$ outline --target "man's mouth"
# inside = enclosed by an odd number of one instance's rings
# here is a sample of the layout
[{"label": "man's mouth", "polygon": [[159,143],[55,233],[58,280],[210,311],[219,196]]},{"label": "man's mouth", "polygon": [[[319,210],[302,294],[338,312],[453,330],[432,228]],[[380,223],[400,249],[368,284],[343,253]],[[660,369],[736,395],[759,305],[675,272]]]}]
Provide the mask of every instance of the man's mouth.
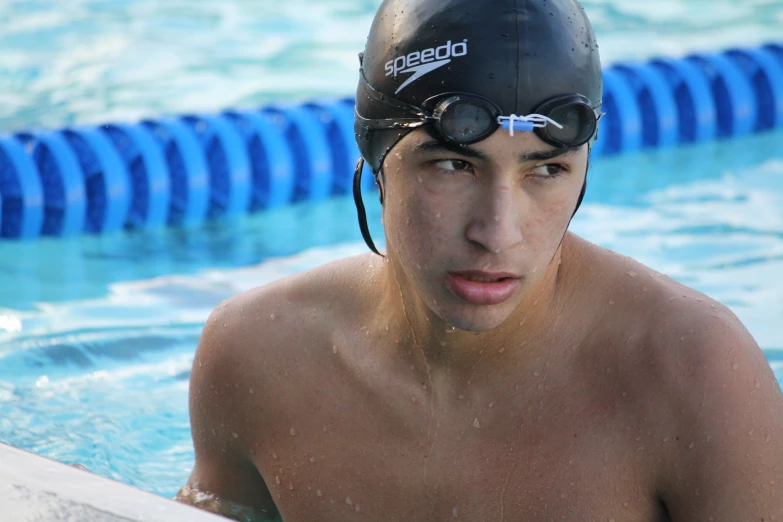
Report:
[{"label": "man's mouth", "polygon": [[487,305],[499,304],[509,299],[521,282],[519,277],[509,273],[490,273],[478,271],[466,271],[468,272],[449,273],[446,278],[447,285],[454,295],[472,304]]},{"label": "man's mouth", "polygon": [[470,281],[480,282],[485,283],[495,283],[508,278],[504,277],[496,278],[492,278],[481,276],[469,274],[456,274]]}]

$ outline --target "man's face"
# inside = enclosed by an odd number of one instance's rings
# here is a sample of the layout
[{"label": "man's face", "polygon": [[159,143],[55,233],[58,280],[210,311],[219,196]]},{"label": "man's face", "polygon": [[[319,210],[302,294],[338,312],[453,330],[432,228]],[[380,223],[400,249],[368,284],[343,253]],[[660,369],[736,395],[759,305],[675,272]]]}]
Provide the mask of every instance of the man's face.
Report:
[{"label": "man's face", "polygon": [[531,287],[546,271],[564,235],[577,203],[587,168],[587,144],[570,151],[556,150],[532,133],[517,133],[512,138],[507,131],[499,130],[485,140],[463,148],[446,146],[421,129],[409,134],[394,147],[384,162],[384,224],[390,258],[412,283],[418,297],[447,324],[464,330],[480,332],[493,329],[507,320]]}]

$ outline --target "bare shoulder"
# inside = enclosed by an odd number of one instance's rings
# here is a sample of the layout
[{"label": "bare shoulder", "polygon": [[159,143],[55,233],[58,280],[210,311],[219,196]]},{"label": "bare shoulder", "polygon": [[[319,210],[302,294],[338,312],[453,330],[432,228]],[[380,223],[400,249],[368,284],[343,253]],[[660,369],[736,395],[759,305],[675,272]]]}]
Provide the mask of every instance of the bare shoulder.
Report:
[{"label": "bare shoulder", "polygon": [[585,246],[589,258],[600,261],[592,272],[602,283],[597,291],[602,303],[602,322],[613,332],[604,361],[618,369],[616,380],[638,421],[655,469],[656,487],[673,520],[773,520],[783,514],[783,395],[767,360],[752,336],[731,310],[705,295],[672,280],[629,258],[613,254],[594,246]]},{"label": "bare shoulder", "polygon": [[332,262],[245,292],[223,302],[211,314],[205,325],[196,358],[196,363],[209,361],[214,368],[223,368],[226,373],[218,378],[224,382],[242,382],[247,378],[257,382],[264,369],[299,355],[314,344],[328,341],[329,333],[347,318],[356,317],[365,307],[361,300],[377,267],[372,255],[361,255]]},{"label": "bare shoulder", "polygon": [[188,484],[177,497],[180,501],[201,505],[196,502],[206,494],[206,500],[217,499],[216,508],[223,514],[239,516],[245,509],[255,514],[258,520],[274,519],[276,510],[257,458],[281,426],[281,420],[303,402],[291,394],[306,387],[290,386],[290,382],[308,382],[320,373],[319,346],[329,342],[329,335],[351,314],[358,314],[361,307],[363,273],[371,274],[373,260],[361,256],[332,263],[249,291],[225,301],[212,312],[204,327],[194,359],[190,381],[190,418],[196,461]]}]

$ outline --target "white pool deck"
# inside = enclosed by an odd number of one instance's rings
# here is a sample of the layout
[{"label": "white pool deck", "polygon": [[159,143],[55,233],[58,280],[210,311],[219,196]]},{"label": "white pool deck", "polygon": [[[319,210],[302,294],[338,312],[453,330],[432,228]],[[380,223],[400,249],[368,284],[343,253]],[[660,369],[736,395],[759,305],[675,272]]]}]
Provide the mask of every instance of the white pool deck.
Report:
[{"label": "white pool deck", "polygon": [[0,443],[0,521],[5,522],[225,522],[228,520],[115,481]]}]

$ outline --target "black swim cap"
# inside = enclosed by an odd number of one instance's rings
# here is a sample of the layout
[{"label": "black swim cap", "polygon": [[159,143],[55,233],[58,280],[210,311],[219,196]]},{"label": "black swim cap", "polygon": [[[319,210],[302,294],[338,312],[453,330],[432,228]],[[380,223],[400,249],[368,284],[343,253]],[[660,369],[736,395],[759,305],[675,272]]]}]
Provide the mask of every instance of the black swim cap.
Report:
[{"label": "black swim cap", "polygon": [[[496,103],[504,115],[528,115],[543,102],[558,96],[577,94],[584,96],[595,109],[602,103],[603,78],[598,49],[592,27],[581,5],[575,0],[384,0],[375,17],[362,58],[362,73],[371,87],[386,96],[420,107],[429,99],[445,93],[462,93],[480,96]],[[386,155],[411,129],[377,129],[357,118],[355,124],[356,139],[362,155],[375,174],[379,173]],[[360,81],[356,99],[356,113],[367,120],[411,117],[404,111],[370,96],[364,83]]]}]

